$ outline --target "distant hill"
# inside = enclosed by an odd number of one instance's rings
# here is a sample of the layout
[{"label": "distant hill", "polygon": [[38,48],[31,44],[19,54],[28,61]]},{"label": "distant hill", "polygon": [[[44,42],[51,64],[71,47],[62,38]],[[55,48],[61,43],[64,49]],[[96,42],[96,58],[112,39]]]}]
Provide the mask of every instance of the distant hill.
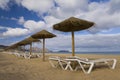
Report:
[{"label": "distant hill", "polygon": [[[41,52],[42,54],[43,50],[42,48],[33,47],[32,50],[34,52]],[[52,51],[46,48],[45,49],[46,54],[47,53],[52,52]]]},{"label": "distant hill", "polygon": [[1,45],[0,44],[0,49],[4,49],[9,46]]},{"label": "distant hill", "polygon": [[0,45],[0,52],[4,50],[4,49],[8,47],[9,46]]},{"label": "distant hill", "polygon": [[61,50],[57,52],[63,53],[61,52],[65,52],[69,53],[71,51],[65,50]]}]

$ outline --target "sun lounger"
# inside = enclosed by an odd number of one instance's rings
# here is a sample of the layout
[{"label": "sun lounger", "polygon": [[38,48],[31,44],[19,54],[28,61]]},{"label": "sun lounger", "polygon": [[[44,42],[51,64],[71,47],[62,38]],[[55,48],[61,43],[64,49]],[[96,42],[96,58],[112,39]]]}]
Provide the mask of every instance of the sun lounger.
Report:
[{"label": "sun lounger", "polygon": [[[112,69],[114,69],[116,65],[117,60],[115,59],[102,59],[90,60],[76,59],[66,59],[70,64],[67,65],[65,69],[66,71],[68,69],[71,64],[72,61],[78,62],[79,66],[78,65],[75,69],[75,71],[79,68],[80,68],[84,71],[82,72],[89,74],[92,70],[95,64],[98,63],[104,63],[108,65],[110,64],[108,63],[112,61],[113,62],[112,66],[108,66]],[[85,69],[85,65],[89,65],[88,70]],[[73,71],[73,67],[71,70]]]},{"label": "sun lounger", "polygon": [[[63,59],[59,57],[53,56],[55,57],[49,57],[49,61],[52,66],[52,67],[56,68],[58,65],[64,70],[66,70],[71,69],[69,70],[74,71],[75,70],[75,71],[79,68],[81,68],[83,72],[87,74],[91,73],[92,70],[94,66],[98,63],[103,63],[107,65],[112,69],[115,69],[116,64],[117,60],[115,59],[100,59],[90,60],[86,58],[81,58],[76,56],[72,57],[71,56],[64,59]],[[75,67],[75,69],[73,69],[72,64],[73,63],[76,62],[79,64]],[[56,65],[52,62],[55,61],[59,64]],[[112,64],[113,65],[109,65],[110,61]],[[86,67],[87,65],[88,69],[86,71]],[[63,62],[65,65],[66,66],[63,66]]]},{"label": "sun lounger", "polygon": [[[55,68],[59,66],[64,70],[67,70],[69,68],[72,72],[73,70],[73,69],[71,65],[71,61],[65,60],[68,59],[78,59],[87,60],[85,61],[89,60],[86,58],[82,58],[75,56],[67,56],[66,58],[62,58],[57,56],[51,56],[50,58],[49,56],[49,61],[53,68],[54,67]],[[57,64],[53,63],[56,62],[57,62]]]},{"label": "sun lounger", "polygon": [[41,57],[41,54],[37,53],[31,53],[33,54],[25,53],[23,57],[26,59],[37,58]]}]

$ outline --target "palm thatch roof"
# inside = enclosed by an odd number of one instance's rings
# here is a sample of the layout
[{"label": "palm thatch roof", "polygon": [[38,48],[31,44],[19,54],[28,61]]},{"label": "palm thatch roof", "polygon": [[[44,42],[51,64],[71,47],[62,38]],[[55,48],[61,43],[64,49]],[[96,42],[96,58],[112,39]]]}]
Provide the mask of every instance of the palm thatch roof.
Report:
[{"label": "palm thatch roof", "polygon": [[20,45],[18,46],[23,45],[31,44],[33,42],[40,42],[40,40],[32,38],[33,37],[28,37],[30,38],[27,38],[17,43],[17,45]]},{"label": "palm thatch roof", "polygon": [[65,32],[77,31],[84,30],[89,28],[95,24],[96,23],[88,21],[81,19],[80,19],[73,17],[71,17],[61,22],[54,25],[53,24],[53,29]]},{"label": "palm thatch roof", "polygon": [[57,36],[45,30],[42,30],[42,31],[35,33],[37,34],[32,35],[33,38],[37,39],[50,38],[56,37]]}]

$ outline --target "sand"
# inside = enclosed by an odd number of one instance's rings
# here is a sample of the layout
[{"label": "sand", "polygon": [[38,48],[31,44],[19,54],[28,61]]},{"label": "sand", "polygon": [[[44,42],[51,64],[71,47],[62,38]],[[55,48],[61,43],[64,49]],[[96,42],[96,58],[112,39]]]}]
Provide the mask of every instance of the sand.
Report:
[{"label": "sand", "polygon": [[0,80],[120,80],[120,55],[103,55],[87,54],[80,54],[76,56],[91,58],[116,58],[117,60],[117,64],[115,69],[113,70],[106,67],[99,68],[95,68],[90,74],[85,74],[81,71],[83,70],[73,71],[66,70],[68,71],[66,71],[59,68],[55,68],[51,67],[50,62],[49,64],[48,57],[51,56],[70,56],[70,54],[47,54],[46,57],[46,61],[44,62],[43,63],[42,58],[35,58],[29,59],[19,58],[14,55],[4,53],[0,53]]}]

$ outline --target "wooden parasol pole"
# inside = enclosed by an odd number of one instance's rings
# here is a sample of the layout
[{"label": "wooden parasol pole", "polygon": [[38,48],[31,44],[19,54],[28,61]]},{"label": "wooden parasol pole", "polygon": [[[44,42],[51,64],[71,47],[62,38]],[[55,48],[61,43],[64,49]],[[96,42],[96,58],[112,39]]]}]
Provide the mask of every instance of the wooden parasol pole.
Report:
[{"label": "wooden parasol pole", "polygon": [[30,43],[30,56],[32,53],[32,43]]},{"label": "wooden parasol pole", "polygon": [[75,56],[75,50],[74,47],[75,49],[74,44],[75,46],[74,41],[74,31],[72,31],[72,56]]},{"label": "wooden parasol pole", "polygon": [[45,38],[43,38],[43,61],[45,61]]}]

